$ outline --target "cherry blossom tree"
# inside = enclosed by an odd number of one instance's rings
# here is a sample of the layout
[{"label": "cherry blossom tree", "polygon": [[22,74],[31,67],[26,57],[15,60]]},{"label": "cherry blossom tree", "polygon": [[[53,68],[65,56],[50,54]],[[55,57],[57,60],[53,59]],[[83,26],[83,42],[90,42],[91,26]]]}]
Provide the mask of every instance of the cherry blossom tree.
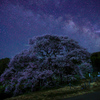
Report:
[{"label": "cherry blossom tree", "polygon": [[73,76],[75,75],[79,75],[80,78],[84,78],[84,74],[87,72],[92,72],[92,67],[90,63],[90,54],[83,48],[79,46],[77,42],[67,37],[58,36],[44,35],[45,36],[35,37],[29,40],[29,42],[30,48],[27,50],[25,50],[20,53],[15,55],[10,61],[8,67],[0,77],[0,83],[1,81],[3,85],[6,86],[5,91],[6,92],[4,93],[13,91],[13,95],[15,96],[21,94],[22,94],[26,91],[35,91],[40,89],[40,87],[51,87],[49,86],[55,87],[55,86],[63,83],[68,82],[75,80],[78,80]]}]

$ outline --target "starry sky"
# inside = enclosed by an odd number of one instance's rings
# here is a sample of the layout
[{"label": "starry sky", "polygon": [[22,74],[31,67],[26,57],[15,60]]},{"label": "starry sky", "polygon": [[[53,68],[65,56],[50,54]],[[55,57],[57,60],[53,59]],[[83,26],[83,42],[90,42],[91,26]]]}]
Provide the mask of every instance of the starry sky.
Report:
[{"label": "starry sky", "polygon": [[0,59],[7,57],[10,58],[14,57],[17,53],[19,53],[25,49],[29,49],[28,40],[34,36],[45,35],[43,34],[60,35],[67,36],[72,39],[73,39],[79,43],[79,45],[87,49],[87,51],[91,53],[100,51],[100,0],[0,0]]}]

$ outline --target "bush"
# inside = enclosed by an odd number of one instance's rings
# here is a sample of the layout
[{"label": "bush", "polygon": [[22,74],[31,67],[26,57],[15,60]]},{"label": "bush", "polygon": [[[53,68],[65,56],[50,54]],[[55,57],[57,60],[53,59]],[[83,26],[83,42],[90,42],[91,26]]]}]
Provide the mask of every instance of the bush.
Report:
[{"label": "bush", "polygon": [[72,85],[77,85],[81,83],[81,79],[80,79],[79,75],[75,75],[73,76],[77,79],[72,81],[71,82]]}]

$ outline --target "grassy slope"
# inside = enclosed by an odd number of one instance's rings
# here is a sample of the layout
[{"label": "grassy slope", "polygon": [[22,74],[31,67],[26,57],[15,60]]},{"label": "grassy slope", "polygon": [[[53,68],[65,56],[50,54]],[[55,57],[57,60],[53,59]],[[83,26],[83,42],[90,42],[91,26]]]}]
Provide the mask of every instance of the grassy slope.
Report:
[{"label": "grassy slope", "polygon": [[[60,87],[53,89],[55,88],[51,89],[48,89],[42,90],[35,92],[31,93],[33,92],[29,93],[27,93],[23,95],[18,96],[6,99],[4,100],[56,100],[60,99],[67,98],[75,96],[80,95],[87,93],[89,93],[95,91],[99,89],[100,91],[100,79],[98,82],[94,82],[90,84],[90,88],[89,85],[86,89],[82,90],[84,89],[81,89],[84,83],[83,82],[82,80],[81,85],[75,86],[73,86],[70,90],[70,88],[68,85],[67,87],[65,83],[63,86],[64,87]],[[91,79],[87,78],[85,81],[88,86],[88,84],[89,80]]]},{"label": "grassy slope", "polygon": [[6,99],[4,100],[52,100],[50,99],[54,100],[66,98],[74,96],[81,95],[83,94],[92,92],[98,89],[100,89],[100,81],[97,86],[97,83],[91,83],[91,86],[94,86],[85,90],[81,90],[81,86],[74,87],[73,86],[71,90],[70,87],[66,86],[62,88],[51,90],[40,91],[32,93],[30,93],[22,95],[19,96]]}]

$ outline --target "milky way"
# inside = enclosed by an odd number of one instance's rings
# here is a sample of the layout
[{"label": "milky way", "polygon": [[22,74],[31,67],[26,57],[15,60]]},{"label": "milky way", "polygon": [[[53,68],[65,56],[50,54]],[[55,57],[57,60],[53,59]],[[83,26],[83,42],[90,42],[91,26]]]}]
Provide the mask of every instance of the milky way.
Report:
[{"label": "milky way", "polygon": [[77,41],[83,47],[87,49],[90,53],[100,51],[100,10],[99,12],[100,6],[99,8],[100,1],[98,0],[81,0],[81,3],[80,0],[0,0],[0,58],[4,58],[7,57],[11,58],[12,57],[23,50],[28,48],[28,39],[34,37],[32,36],[37,36],[45,34],[58,35],[68,36],[68,37],[73,39]]}]

